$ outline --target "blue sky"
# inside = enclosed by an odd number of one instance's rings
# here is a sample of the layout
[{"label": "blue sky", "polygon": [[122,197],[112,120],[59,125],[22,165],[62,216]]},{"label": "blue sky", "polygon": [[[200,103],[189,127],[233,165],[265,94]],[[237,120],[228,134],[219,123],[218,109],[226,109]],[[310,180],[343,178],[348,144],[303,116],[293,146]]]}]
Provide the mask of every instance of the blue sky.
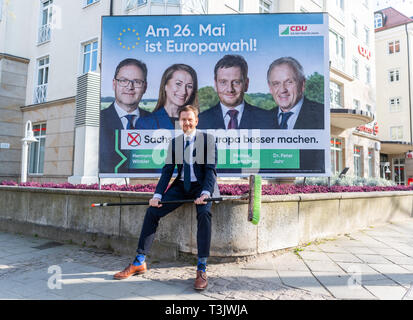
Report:
[{"label": "blue sky", "polygon": [[[139,59],[146,63],[148,68],[148,89],[143,99],[157,99],[160,81],[163,71],[173,63],[187,63],[197,71],[200,87],[208,85],[213,86],[213,70],[216,63],[220,58],[229,53],[240,54],[247,60],[249,67],[250,93],[268,93],[266,78],[267,68],[272,61],[283,56],[292,56],[301,62],[307,75],[317,72],[323,74],[329,70],[323,70],[326,63],[324,56],[324,37],[320,36],[294,37],[279,37],[279,24],[294,25],[323,24],[323,14],[271,14],[265,15],[250,14],[246,15],[145,16],[104,17],[102,35],[102,96],[109,96],[113,95],[111,83],[116,65],[122,60],[130,57]],[[179,44],[192,44],[192,49],[201,43],[205,46],[217,43],[238,43],[242,40],[249,45],[250,39],[256,39],[250,52],[210,52],[199,55],[198,52],[190,52],[188,47],[186,53],[166,52],[166,41],[171,40]],[[156,52],[147,52],[148,42]],[[199,35],[201,24],[206,34]],[[329,29],[325,24],[326,35]],[[244,50],[248,46],[244,43]],[[211,24],[211,29],[206,28]],[[215,35],[211,34],[214,29]],[[162,52],[158,52],[159,47]]]}]

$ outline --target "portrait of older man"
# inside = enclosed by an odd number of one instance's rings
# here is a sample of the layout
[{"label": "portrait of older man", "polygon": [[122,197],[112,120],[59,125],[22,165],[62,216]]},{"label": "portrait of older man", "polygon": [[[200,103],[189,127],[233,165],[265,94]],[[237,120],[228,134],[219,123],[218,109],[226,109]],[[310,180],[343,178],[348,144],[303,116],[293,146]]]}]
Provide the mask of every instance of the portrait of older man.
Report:
[{"label": "portrait of older man", "polygon": [[291,57],[282,57],[272,62],[267,73],[267,80],[270,92],[277,105],[275,109],[275,120],[273,124],[273,129],[324,129],[324,105],[310,100],[304,97],[306,80],[303,68],[297,60]]}]

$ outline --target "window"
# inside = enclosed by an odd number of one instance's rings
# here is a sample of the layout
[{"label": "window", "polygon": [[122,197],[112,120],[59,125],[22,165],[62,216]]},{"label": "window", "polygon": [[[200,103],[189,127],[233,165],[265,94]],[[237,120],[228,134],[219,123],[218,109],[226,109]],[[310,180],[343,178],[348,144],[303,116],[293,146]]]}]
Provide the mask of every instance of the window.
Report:
[{"label": "window", "polygon": [[225,3],[228,6],[232,8],[237,11],[243,11],[243,0],[226,0]]},{"label": "window", "polygon": [[368,149],[368,177],[373,177],[375,176],[374,167],[374,149],[370,149],[372,148]]},{"label": "window", "polygon": [[389,70],[389,81],[392,82],[398,82],[400,79],[400,73],[399,69],[392,69],[394,70]]},{"label": "window", "polygon": [[88,6],[95,3],[99,2],[101,0],[85,0],[85,6]]},{"label": "window", "polygon": [[405,159],[401,158],[397,158],[393,159],[393,175],[394,179],[393,180],[396,184],[400,185],[404,185],[406,184],[405,179]]},{"label": "window", "polygon": [[342,10],[344,10],[344,0],[335,0],[336,4],[336,6],[340,8]]},{"label": "window", "polygon": [[344,70],[345,48],[345,43],[344,38],[340,35],[330,30],[330,58],[333,66],[336,67],[341,70]]},{"label": "window", "polygon": [[343,107],[342,98],[342,86],[332,81],[330,83],[330,107],[333,108],[341,108]]},{"label": "window", "polygon": [[38,44],[41,44],[45,42],[50,41],[51,33],[52,12],[53,10],[53,0],[49,0],[47,1],[43,1],[41,4],[41,9],[40,26],[38,32]]},{"label": "window", "polygon": [[376,29],[382,27],[383,27],[383,19],[382,14],[378,13],[376,13],[374,19],[374,28]]},{"label": "window", "polygon": [[[145,5],[147,2],[147,0],[126,0],[126,4],[125,9],[127,11],[133,9],[138,6]],[[160,0],[162,3],[165,1],[161,0]],[[152,2],[156,2],[153,0],[152,0]],[[159,2],[159,0],[157,1]]]},{"label": "window", "polygon": [[270,13],[271,11],[271,7],[272,3],[270,1],[260,0],[259,5],[259,13]]},{"label": "window", "polygon": [[33,125],[33,130],[35,138],[39,141],[30,144],[29,151],[29,166],[28,170],[29,174],[43,174],[44,162],[45,149],[46,129],[46,123],[39,124]]},{"label": "window", "polygon": [[366,45],[369,45],[370,39],[370,31],[368,27],[364,26],[364,41]]},{"label": "window", "polygon": [[366,104],[366,110],[371,113],[374,112],[372,110],[372,106],[368,104]]},{"label": "window", "polygon": [[388,43],[388,53],[391,54],[397,53],[400,52],[400,41],[398,40],[394,40],[396,41],[392,41]]},{"label": "window", "polygon": [[389,101],[389,111],[392,112],[400,112],[401,110],[401,99],[400,97],[396,97],[394,98],[390,98]]},{"label": "window", "polygon": [[403,139],[403,126],[392,126],[394,127],[390,127],[390,139],[393,141],[398,141]]},{"label": "window", "polygon": [[36,104],[46,102],[47,98],[48,75],[49,73],[49,56],[38,59],[37,64],[37,85],[35,86],[34,99],[34,103]]},{"label": "window", "polygon": [[354,175],[360,177],[362,177],[362,147],[358,146],[354,146],[353,156],[354,158]]},{"label": "window", "polygon": [[332,173],[340,173],[343,169],[343,143],[342,139],[335,138],[331,138],[331,167]]},{"label": "window", "polygon": [[83,45],[83,74],[89,72],[96,72],[97,70],[97,65],[98,45],[98,41],[96,40],[91,42],[90,42]]},{"label": "window", "polygon": [[366,84],[371,84],[371,68],[369,66],[365,66],[366,78]]},{"label": "window", "polygon": [[356,18],[352,18],[352,32],[355,37],[358,37],[358,25],[357,20]]},{"label": "window", "polygon": [[359,63],[358,59],[354,58],[353,59],[352,65],[353,77],[354,77],[358,79],[359,77]]},{"label": "window", "polygon": [[360,110],[360,101],[356,99],[353,99],[353,108],[356,110]]}]

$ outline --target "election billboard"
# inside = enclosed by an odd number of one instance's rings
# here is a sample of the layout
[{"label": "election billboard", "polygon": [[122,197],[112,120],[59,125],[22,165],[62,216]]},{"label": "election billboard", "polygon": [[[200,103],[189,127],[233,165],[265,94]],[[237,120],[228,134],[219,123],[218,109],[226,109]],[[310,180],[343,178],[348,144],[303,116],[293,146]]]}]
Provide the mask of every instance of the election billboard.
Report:
[{"label": "election billboard", "polygon": [[269,177],[330,176],[330,128],[328,34],[328,15],[324,13],[290,13],[284,14],[192,15],[144,16],[102,16],[100,133],[99,142],[99,177],[158,177],[165,162],[168,145],[173,138],[182,133],[179,126],[178,115],[179,107],[190,104],[199,108],[197,129],[213,135],[217,146],[217,174],[222,177],[241,177],[256,173]]}]

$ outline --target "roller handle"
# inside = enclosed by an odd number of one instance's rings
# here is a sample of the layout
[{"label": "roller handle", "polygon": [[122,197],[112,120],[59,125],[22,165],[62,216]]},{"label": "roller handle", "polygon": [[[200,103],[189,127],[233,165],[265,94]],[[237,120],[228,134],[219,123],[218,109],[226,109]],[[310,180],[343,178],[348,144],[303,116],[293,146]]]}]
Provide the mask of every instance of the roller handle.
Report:
[{"label": "roller handle", "polygon": [[[141,201],[143,202],[133,202],[113,203],[95,203],[91,205],[92,207],[113,206],[137,205],[148,205],[150,204],[146,201]],[[177,200],[161,201],[158,203],[163,204],[174,204],[189,203],[193,203],[195,199],[184,199],[182,200]],[[223,197],[218,197],[216,198],[208,198],[203,201],[207,202],[218,201],[223,201]]]}]

